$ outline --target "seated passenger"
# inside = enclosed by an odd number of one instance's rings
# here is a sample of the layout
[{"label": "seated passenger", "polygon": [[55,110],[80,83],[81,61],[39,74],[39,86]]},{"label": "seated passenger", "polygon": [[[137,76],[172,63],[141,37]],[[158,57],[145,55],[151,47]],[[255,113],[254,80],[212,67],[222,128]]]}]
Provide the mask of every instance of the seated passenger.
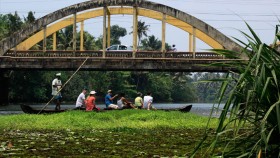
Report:
[{"label": "seated passenger", "polygon": [[95,100],[95,96],[96,92],[95,91],[91,91],[90,94],[91,95],[87,98],[86,103],[86,111],[92,111],[93,110],[98,111],[101,109],[97,107],[96,108]]},{"label": "seated passenger", "polygon": [[131,109],[131,108],[135,109],[135,106],[125,98],[125,94],[123,93],[121,93],[120,96],[120,98],[117,102],[119,108],[126,109]]},{"label": "seated passenger", "polygon": [[135,99],[135,107],[139,109],[142,109],[143,107],[143,103],[142,94],[143,93],[139,92],[138,91],[137,96]]},{"label": "seated passenger", "polygon": [[152,107],[153,99],[151,91],[150,93],[149,91],[145,97],[144,95],[144,104],[143,102],[144,108],[147,108],[147,110],[153,109],[156,110],[156,109],[153,105]]},{"label": "seated passenger", "polygon": [[112,97],[112,90],[108,90],[108,93],[105,97],[105,101],[106,109],[118,109],[118,106],[114,104],[113,105],[113,100],[119,95],[116,95]]},{"label": "seated passenger", "polygon": [[75,109],[77,109],[84,110],[86,108],[85,104],[86,106],[85,94],[86,96],[87,90],[85,87],[78,97],[76,101],[76,104]]}]

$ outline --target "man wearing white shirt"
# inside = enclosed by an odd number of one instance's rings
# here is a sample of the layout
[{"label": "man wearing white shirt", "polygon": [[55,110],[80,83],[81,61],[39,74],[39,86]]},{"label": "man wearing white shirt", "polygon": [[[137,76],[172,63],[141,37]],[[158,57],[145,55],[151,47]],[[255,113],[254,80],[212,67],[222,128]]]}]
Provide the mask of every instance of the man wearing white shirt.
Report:
[{"label": "man wearing white shirt", "polygon": [[85,96],[87,92],[87,90],[85,87],[82,92],[82,94],[81,92],[76,101],[76,109],[86,108],[85,107],[86,103],[85,100]]},{"label": "man wearing white shirt", "polygon": [[60,110],[60,108],[62,97],[60,90],[62,86],[62,83],[60,79],[61,75],[61,73],[57,73],[56,76],[56,77],[52,82],[52,95],[54,96],[54,100],[56,105],[55,109],[58,110]]},{"label": "man wearing white shirt", "polygon": [[148,111],[149,110],[152,108],[153,97],[152,97],[150,92],[149,91],[145,97],[144,95],[144,103],[143,104],[145,109],[146,107]]}]

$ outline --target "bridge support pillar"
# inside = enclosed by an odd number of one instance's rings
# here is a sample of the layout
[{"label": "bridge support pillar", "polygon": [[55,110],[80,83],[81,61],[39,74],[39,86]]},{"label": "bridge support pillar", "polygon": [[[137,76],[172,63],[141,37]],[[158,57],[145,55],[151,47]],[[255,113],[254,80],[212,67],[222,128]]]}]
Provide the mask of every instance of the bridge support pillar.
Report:
[{"label": "bridge support pillar", "polygon": [[47,45],[46,47],[47,43],[47,38],[46,40],[47,36],[46,33],[47,35],[47,26],[44,26],[43,31],[43,51],[45,54],[46,50]]},{"label": "bridge support pillar", "polygon": [[135,58],[137,49],[137,43],[138,27],[138,14],[137,7],[133,7],[133,58]]},{"label": "bridge support pillar", "polygon": [[164,12],[162,20],[162,57],[165,58],[165,54],[166,50],[165,46],[166,42],[166,15]]},{"label": "bridge support pillar", "polygon": [[57,37],[56,39],[57,36],[55,31],[53,34],[53,51],[56,51],[57,49]]},{"label": "bridge support pillar", "polygon": [[77,49],[76,48],[76,38],[77,28],[76,30],[77,26],[76,24],[77,20],[77,17],[76,12],[73,16],[73,54],[75,57],[75,53]]},{"label": "bridge support pillar", "polygon": [[80,35],[80,51],[83,51],[84,49],[84,21],[81,21],[81,25],[80,28],[81,26]]},{"label": "bridge support pillar", "polygon": [[196,28],[194,27],[191,29],[193,30],[192,33],[189,33],[189,52],[192,52],[193,56],[193,58],[195,58],[196,44]]},{"label": "bridge support pillar", "polygon": [[7,71],[0,71],[0,105],[8,105],[9,101],[8,103],[9,99],[8,101],[9,89],[9,77],[5,74],[7,74]]},{"label": "bridge support pillar", "polygon": [[109,11],[108,11],[107,15],[108,13],[107,17],[108,15],[107,24],[108,22],[107,27],[107,47],[110,47],[111,44],[110,43],[111,35],[110,37],[111,33],[111,17]]},{"label": "bridge support pillar", "polygon": [[103,50],[102,57],[105,58],[106,54],[105,55],[106,49],[106,36],[107,32],[106,27],[106,20],[107,12],[107,8],[108,7],[104,6],[103,11]]}]

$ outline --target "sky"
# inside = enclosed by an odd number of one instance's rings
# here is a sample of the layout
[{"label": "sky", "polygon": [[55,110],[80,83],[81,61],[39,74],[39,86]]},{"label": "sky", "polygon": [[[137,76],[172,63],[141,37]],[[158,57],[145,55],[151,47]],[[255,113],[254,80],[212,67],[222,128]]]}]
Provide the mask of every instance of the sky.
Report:
[{"label": "sky", "polygon": [[[275,28],[279,23],[280,15],[280,0],[237,0],[233,1],[225,0],[149,0],[154,2],[163,4],[177,9],[196,17],[197,18],[212,26],[230,38],[234,37],[245,41],[245,39],[241,32],[249,33],[247,26],[245,25],[245,21],[250,25],[264,43],[270,44],[274,40]],[[84,2],[83,0],[7,0],[0,0],[0,14],[4,14],[13,13],[17,11],[21,18],[26,17],[28,12],[31,11],[35,12],[35,17],[39,18],[52,12],[77,3]],[[166,42],[171,45],[176,43],[177,51],[188,51],[188,33],[170,25],[167,25],[166,38]],[[116,24],[127,29],[128,35],[122,38],[121,39],[122,44],[132,45],[132,35],[128,33],[132,31],[132,16],[124,15],[116,15],[111,17],[111,25]],[[85,30],[91,33],[93,36],[98,37],[102,34],[103,18],[101,17],[85,21]],[[161,41],[161,22],[159,21],[143,17],[139,17],[139,20],[144,21],[149,27],[148,35],[154,35]],[[197,51],[204,51],[210,47],[201,41],[197,39]]]}]

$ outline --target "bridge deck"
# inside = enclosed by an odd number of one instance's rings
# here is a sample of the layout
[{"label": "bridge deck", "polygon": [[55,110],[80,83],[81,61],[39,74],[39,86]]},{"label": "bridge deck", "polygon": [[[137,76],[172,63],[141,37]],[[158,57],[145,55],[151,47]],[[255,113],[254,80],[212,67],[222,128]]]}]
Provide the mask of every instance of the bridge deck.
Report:
[{"label": "bridge deck", "polygon": [[209,66],[209,64],[216,63],[225,63],[235,61],[237,59],[225,59],[222,55],[206,52],[198,52],[193,55],[193,53],[187,52],[169,52],[164,54],[161,52],[136,52],[135,58],[133,58],[133,52],[129,51],[124,51],[106,52],[105,57],[102,57],[102,51],[48,51],[44,52],[40,51],[10,51],[4,56],[0,57],[0,69],[12,69],[51,70],[75,70],[87,59],[86,63],[83,65],[82,70],[128,70],[132,71],[137,70],[160,71],[174,71],[197,72],[222,72],[230,70],[236,71],[230,67],[214,66]]},{"label": "bridge deck", "polygon": [[[102,57],[103,53],[102,51],[91,50],[83,51],[58,51],[60,50],[54,51],[48,51],[50,50],[43,52],[42,50],[38,50],[16,51],[10,50],[4,55],[7,56],[28,57],[72,57]],[[223,59],[222,55],[211,52],[194,52],[196,53],[188,52],[168,52],[164,53],[157,51],[137,51],[135,54],[135,58],[163,58],[161,57],[170,58],[194,58],[199,59],[197,58],[208,59]],[[132,58],[133,56],[133,52],[131,51],[105,51],[106,57],[112,57],[116,58],[120,57],[122,58],[126,57],[127,58]]]}]

